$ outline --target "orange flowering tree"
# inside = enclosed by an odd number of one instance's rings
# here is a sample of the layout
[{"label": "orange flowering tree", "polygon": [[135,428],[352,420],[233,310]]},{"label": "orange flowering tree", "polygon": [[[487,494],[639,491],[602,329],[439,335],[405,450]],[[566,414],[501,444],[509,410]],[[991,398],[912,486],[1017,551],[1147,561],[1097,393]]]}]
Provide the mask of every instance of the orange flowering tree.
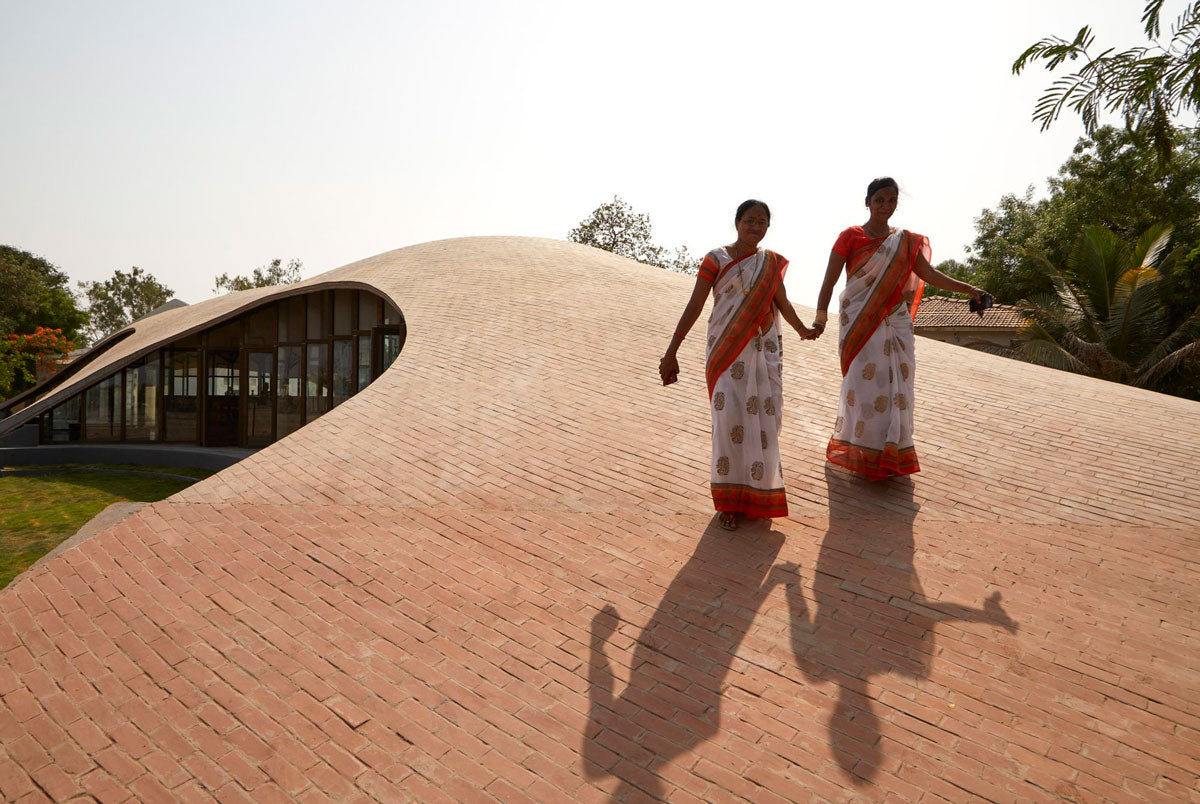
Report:
[{"label": "orange flowering tree", "polygon": [[40,374],[52,374],[56,371],[60,360],[74,348],[74,343],[66,337],[61,329],[38,326],[34,333],[24,334],[9,334],[0,341],[0,398],[6,398],[33,385]]}]

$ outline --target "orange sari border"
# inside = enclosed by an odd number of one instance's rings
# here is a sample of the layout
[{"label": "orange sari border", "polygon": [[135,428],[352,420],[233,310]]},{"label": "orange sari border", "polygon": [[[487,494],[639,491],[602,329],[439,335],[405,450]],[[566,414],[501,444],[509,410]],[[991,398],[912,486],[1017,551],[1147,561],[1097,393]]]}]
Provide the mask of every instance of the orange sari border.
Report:
[{"label": "orange sari border", "polygon": [[741,513],[750,517],[765,518],[787,518],[788,512],[785,489],[763,490],[744,485],[732,484],[712,484],[711,490],[716,512]]},{"label": "orange sari border", "polygon": [[[850,325],[842,342],[840,357],[842,376],[847,374],[854,359],[890,311],[902,300],[918,254],[924,253],[927,260],[931,254],[928,238],[902,229],[901,241],[893,258],[860,313]],[[910,307],[910,314],[915,317],[924,288],[924,281],[918,281]],[[876,246],[870,253],[876,252],[880,246]]]},{"label": "orange sari border", "polygon": [[[717,380],[734,362],[753,337],[769,324],[774,313],[773,297],[786,272],[789,260],[769,250],[765,252],[765,265],[753,287],[727,327],[711,350],[706,365],[706,379],[709,398],[712,398]],[[744,260],[757,257],[757,252],[736,262],[732,262],[722,270],[722,275]]]},{"label": "orange sari border", "polygon": [[855,472],[866,475],[870,480],[879,480],[891,477],[918,473],[920,469],[915,447],[899,448],[893,443],[886,444],[883,450],[875,450],[863,447],[841,440],[831,438],[827,448],[827,458],[830,462]]}]

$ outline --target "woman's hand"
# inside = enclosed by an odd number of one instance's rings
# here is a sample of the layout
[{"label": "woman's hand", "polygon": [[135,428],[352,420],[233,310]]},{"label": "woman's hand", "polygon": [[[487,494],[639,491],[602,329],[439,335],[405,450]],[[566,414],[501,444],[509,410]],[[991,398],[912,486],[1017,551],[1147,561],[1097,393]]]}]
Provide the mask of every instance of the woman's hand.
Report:
[{"label": "woman's hand", "polygon": [[816,330],[805,326],[801,323],[795,328],[802,340],[814,340],[820,333]]},{"label": "woman's hand", "polygon": [[828,315],[825,309],[819,309],[815,315],[811,329],[812,333],[811,339],[817,339],[822,335],[826,327]]},{"label": "woman's hand", "polygon": [[660,362],[660,376],[664,385],[667,385],[669,381],[673,376],[677,378],[679,370],[678,362],[675,355],[670,353],[663,356]]}]

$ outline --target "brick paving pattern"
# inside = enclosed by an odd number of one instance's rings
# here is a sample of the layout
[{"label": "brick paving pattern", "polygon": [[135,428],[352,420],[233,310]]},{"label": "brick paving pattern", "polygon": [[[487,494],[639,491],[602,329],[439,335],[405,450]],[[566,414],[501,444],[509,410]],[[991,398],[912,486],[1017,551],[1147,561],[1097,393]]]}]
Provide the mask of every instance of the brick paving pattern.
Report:
[{"label": "brick paving pattern", "polygon": [[[429,243],[373,257],[302,284],[376,287],[404,312],[409,336],[399,360],[372,386],[301,431],[169,499],[145,507],[26,573],[0,594],[0,797],[18,801],[527,801],[1200,801],[1200,650],[1197,646],[1200,514],[1193,446],[1200,441],[1200,404],[1103,383],[919,338],[917,445],[923,470],[915,479],[869,485],[824,464],[839,382],[835,332],[812,344],[786,335],[783,461],[792,518],[728,533],[714,527],[708,495],[709,429],[699,336],[684,343],[679,384],[659,386],[656,367],[692,280],[568,243],[520,238],[477,238]],[[236,296],[159,315],[117,346],[126,356],[240,308]]]}]

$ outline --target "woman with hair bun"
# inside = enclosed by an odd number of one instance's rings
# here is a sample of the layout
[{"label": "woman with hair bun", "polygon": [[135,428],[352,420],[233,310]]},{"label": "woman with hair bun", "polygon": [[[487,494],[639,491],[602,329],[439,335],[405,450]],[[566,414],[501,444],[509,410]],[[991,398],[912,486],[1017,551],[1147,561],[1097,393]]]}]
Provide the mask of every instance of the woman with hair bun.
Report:
[{"label": "woman with hair bun", "polygon": [[770,226],[771,212],[765,203],[751,198],[740,205],[735,216],[736,241],[709,252],[701,262],[694,289],[665,355],[660,362],[660,375],[665,386],[675,381],[679,368],[675,352],[701,313],[711,288],[714,302],[708,326],[706,374],[712,420],[711,491],[720,526],[732,531],[743,517],[768,518],[788,516],[778,440],[782,429],[782,338],[779,325],[780,314],[803,338],[813,337],[788,301],[782,280],[789,261],[781,255],[757,248]]},{"label": "woman with hair bun", "polygon": [[834,431],[827,447],[827,460],[876,480],[920,471],[913,439],[915,364],[913,322],[926,281],[943,290],[967,294],[977,302],[985,292],[935,270],[930,263],[930,245],[927,237],[890,226],[889,221],[897,206],[899,190],[896,180],[884,176],[869,183],[865,201],[870,217],[865,224],[844,229],[834,244],[818,299],[814,328],[819,335],[825,328],[833,288],[845,267],[847,275],[846,286],[839,298],[840,319],[839,346],[843,379]]}]

